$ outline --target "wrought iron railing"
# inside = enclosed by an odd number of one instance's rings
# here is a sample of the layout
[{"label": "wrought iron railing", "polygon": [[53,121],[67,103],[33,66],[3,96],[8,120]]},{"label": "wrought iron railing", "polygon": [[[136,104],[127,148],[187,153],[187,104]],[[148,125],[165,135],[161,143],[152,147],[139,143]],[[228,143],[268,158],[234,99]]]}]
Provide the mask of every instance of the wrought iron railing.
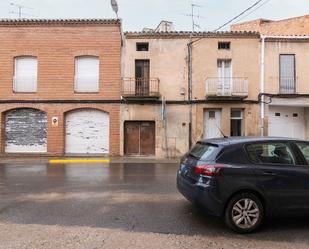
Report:
[{"label": "wrought iron railing", "polygon": [[242,97],[247,97],[248,95],[248,79],[243,77],[210,77],[206,79],[206,96],[215,96]]},{"label": "wrought iron railing", "polygon": [[123,78],[122,83],[122,96],[127,97],[159,97],[160,95],[160,90],[159,88],[160,82],[158,78]]},{"label": "wrought iron railing", "polygon": [[279,82],[279,93],[282,94],[296,94],[297,92],[296,85],[297,87],[297,81],[295,77],[280,77]]}]

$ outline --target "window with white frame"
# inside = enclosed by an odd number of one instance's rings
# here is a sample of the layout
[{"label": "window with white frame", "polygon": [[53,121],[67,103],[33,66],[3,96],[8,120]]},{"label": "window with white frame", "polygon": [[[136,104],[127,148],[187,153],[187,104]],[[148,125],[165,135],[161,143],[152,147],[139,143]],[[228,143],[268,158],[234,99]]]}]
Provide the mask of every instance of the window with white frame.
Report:
[{"label": "window with white frame", "polygon": [[99,57],[93,56],[83,56],[79,57],[75,57],[75,86],[74,88],[75,92],[98,92],[99,90]]},{"label": "window with white frame", "polygon": [[36,92],[37,90],[37,59],[36,57],[28,56],[24,56],[20,57],[16,57],[15,60],[15,67],[13,83],[13,88],[14,92]]}]

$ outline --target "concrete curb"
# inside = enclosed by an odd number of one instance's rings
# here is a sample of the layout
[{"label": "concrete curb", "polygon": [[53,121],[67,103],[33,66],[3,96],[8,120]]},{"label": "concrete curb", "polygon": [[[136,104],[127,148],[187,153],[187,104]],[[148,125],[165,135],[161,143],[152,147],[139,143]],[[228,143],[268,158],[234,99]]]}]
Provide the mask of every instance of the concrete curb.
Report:
[{"label": "concrete curb", "polygon": [[[42,163],[46,164],[49,163],[49,160],[61,160],[76,159],[80,158],[81,159],[109,159],[106,157],[56,157],[21,157],[17,158],[0,158],[0,163],[12,164],[15,163],[30,163],[35,164]],[[146,158],[136,157],[110,157],[110,164],[117,163],[125,163],[129,164],[136,163],[134,164],[143,163],[158,163],[162,164],[167,163],[165,164],[179,163],[180,159],[181,158],[168,158],[164,159],[150,158],[144,157]]]}]

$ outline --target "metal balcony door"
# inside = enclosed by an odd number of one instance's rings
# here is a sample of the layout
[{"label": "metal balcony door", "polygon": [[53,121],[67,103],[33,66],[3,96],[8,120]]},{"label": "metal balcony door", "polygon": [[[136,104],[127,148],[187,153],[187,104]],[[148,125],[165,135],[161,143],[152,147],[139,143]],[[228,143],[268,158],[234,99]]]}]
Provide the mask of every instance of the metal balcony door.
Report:
[{"label": "metal balcony door", "polygon": [[150,68],[150,61],[148,60],[136,60],[135,63],[135,94],[138,96],[145,96],[149,95],[149,88]]},{"label": "metal balcony door", "polygon": [[291,94],[296,93],[295,74],[295,55],[293,54],[287,54],[283,55],[284,54],[280,55],[280,93],[287,94]]},{"label": "metal balcony door", "polygon": [[231,95],[232,84],[231,79],[232,75],[231,64],[231,60],[218,60],[218,83],[218,95],[222,95],[223,96],[227,95]]}]

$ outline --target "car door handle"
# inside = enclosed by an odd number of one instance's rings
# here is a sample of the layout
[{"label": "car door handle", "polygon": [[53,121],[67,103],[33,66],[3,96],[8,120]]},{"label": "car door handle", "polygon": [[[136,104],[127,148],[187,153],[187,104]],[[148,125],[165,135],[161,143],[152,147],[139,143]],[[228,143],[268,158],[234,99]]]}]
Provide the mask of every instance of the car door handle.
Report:
[{"label": "car door handle", "polygon": [[268,176],[275,176],[278,174],[271,172],[263,172],[263,175]]}]

